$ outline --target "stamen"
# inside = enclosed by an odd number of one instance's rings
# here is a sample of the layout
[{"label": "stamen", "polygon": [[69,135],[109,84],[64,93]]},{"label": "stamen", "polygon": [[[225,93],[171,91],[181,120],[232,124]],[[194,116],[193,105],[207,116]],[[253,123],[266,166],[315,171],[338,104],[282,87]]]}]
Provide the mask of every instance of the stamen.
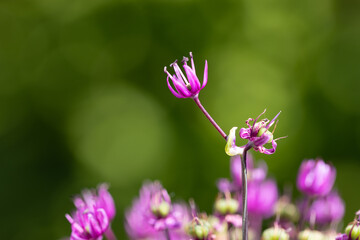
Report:
[{"label": "stamen", "polygon": [[289,136],[282,136],[284,137],[280,137],[273,140],[273,141],[277,141],[278,140],[287,138]]},{"label": "stamen", "polygon": [[187,65],[187,61],[189,61],[189,59],[187,57],[183,56],[183,58],[182,63],[186,65]]},{"label": "stamen", "polygon": [[176,59],[172,64],[171,62],[170,67],[174,67],[177,63],[178,60]]},{"label": "stamen", "polygon": [[273,128],[272,134],[274,134],[276,128],[279,121],[278,119],[275,124],[274,129]]},{"label": "stamen", "polygon": [[196,75],[194,60],[193,59],[193,57],[192,52],[190,52],[189,55],[191,59],[192,70],[193,70]]},{"label": "stamen", "polygon": [[260,117],[261,116],[266,112],[266,108],[254,121],[253,126],[254,129],[255,124]]},{"label": "stamen", "polygon": [[277,117],[280,115],[281,111],[271,120],[271,121],[266,128],[269,129],[273,124]]}]

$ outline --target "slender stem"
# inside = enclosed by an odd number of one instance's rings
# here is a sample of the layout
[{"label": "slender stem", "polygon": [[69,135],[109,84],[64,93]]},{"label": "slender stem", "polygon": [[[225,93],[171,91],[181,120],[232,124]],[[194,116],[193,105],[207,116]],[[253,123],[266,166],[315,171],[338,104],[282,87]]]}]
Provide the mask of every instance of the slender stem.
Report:
[{"label": "slender stem", "polygon": [[232,240],[231,233],[231,227],[229,223],[227,224],[227,228],[228,240]]},{"label": "slender stem", "polygon": [[109,240],[117,240],[117,239],[110,226],[106,231],[105,234],[106,238]]},{"label": "slender stem", "polygon": [[167,227],[164,231],[164,232],[166,239],[167,240],[171,240],[171,237],[168,229]]},{"label": "slender stem", "polygon": [[225,133],[221,128],[210,115],[202,105],[198,97],[197,96],[193,98],[195,102],[200,109],[211,123],[216,129],[225,140],[227,139],[227,135]]},{"label": "slender stem", "polygon": [[241,158],[242,166],[242,204],[243,208],[242,225],[242,240],[247,240],[248,238],[248,218],[247,199],[247,165],[246,161],[247,155],[247,151],[252,147],[248,146],[244,149],[243,157]]},{"label": "slender stem", "polygon": [[299,231],[302,230],[305,224],[306,218],[312,201],[311,198],[312,197],[306,196],[304,202],[305,200],[303,211],[301,211],[300,218],[300,220],[298,226]]}]

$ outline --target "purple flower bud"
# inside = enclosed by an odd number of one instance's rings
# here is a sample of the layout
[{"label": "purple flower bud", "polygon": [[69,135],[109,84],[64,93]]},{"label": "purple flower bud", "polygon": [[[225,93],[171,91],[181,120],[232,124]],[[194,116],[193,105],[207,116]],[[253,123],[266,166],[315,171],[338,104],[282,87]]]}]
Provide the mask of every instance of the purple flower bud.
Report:
[{"label": "purple flower bud", "polygon": [[297,186],[299,190],[306,194],[310,196],[323,196],[328,194],[331,190],[335,181],[336,175],[336,171],[334,167],[330,165],[325,163],[323,160],[319,159],[320,160],[307,160],[302,163],[300,167],[297,179]]},{"label": "purple flower bud", "polygon": [[[167,83],[170,90],[172,94],[178,98],[196,98],[201,90],[206,86],[208,77],[208,65],[206,60],[205,65],[203,81],[202,85],[200,85],[200,82],[196,74],[192,53],[190,51],[191,67],[187,65],[188,58],[184,57],[182,61],[184,70],[185,70],[186,76],[183,73],[183,72],[178,65],[177,60],[169,66],[174,67],[175,74],[171,75],[165,66],[164,71],[167,75]],[[170,78],[175,88],[172,87],[170,83],[169,78]]]},{"label": "purple flower bud", "polygon": [[112,197],[107,190],[107,185],[103,184],[98,187],[98,195],[95,190],[85,190],[82,192],[82,196],[78,196],[74,198],[74,204],[77,209],[72,215],[66,214],[66,217],[70,223],[72,228],[72,231],[70,239],[73,240],[84,240],[82,239],[95,240],[102,239],[102,236],[107,233],[112,234],[110,227],[110,223],[114,217],[116,212],[114,202]]},{"label": "purple flower bud", "polygon": [[308,220],[312,217],[311,216],[315,217],[315,222],[318,224],[328,224],[336,222],[338,222],[343,218],[345,209],[344,202],[336,192],[332,192],[328,195],[317,199],[311,205],[307,214]]}]

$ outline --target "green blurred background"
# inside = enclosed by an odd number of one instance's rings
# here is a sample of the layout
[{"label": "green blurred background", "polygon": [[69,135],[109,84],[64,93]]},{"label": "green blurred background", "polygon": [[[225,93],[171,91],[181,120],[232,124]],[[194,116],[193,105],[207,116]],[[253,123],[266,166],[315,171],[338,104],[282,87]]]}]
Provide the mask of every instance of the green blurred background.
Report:
[{"label": "green blurred background", "polygon": [[176,200],[194,198],[202,210],[211,211],[213,200],[216,194],[215,179],[229,176],[229,160],[224,151],[225,142],[190,100],[176,99],[167,89],[163,67],[193,50],[198,75],[202,78],[205,58],[209,63],[209,82],[199,96],[204,105],[226,132],[233,126],[244,126],[247,117],[256,117],[266,106],[269,119],[282,109],[275,137],[287,135],[287,139],[279,141],[277,154],[269,156],[255,155],[268,161],[270,175],[276,177],[281,190],[286,183],[294,186],[298,167],[304,158],[322,157],[336,166],[338,173],[336,186],[346,202],[345,224],[352,219],[355,211],[360,207],[359,175],[360,123],[360,2],[355,0],[306,0],[302,1],[276,0],[224,0],[218,1],[166,0],[30,0],[26,1],[4,0],[0,2],[0,99],[0,146],[1,170],[0,174],[2,239],[59,239],[70,234],[70,226],[63,215],[73,209],[71,197],[85,187],[94,187],[101,182],[110,182],[118,211],[113,227],[120,240],[126,238],[123,227],[124,211],[131,203],[145,179],[160,179]]}]

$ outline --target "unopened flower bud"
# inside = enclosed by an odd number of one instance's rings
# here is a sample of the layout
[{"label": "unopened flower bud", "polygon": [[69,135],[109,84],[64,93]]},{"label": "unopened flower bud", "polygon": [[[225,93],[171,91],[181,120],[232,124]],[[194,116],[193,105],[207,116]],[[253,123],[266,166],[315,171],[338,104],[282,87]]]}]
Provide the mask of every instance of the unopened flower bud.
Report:
[{"label": "unopened flower bud", "polygon": [[347,226],[345,230],[345,233],[350,236],[350,238],[354,240],[358,238],[360,234],[360,226],[355,225],[351,224]]},{"label": "unopened flower bud", "polygon": [[229,199],[218,199],[215,204],[215,210],[221,214],[223,215],[228,214],[233,214],[237,212],[239,207],[239,204],[237,200],[231,198]]},{"label": "unopened flower bud", "polygon": [[269,228],[264,231],[262,235],[262,240],[274,240],[272,239],[281,240],[289,240],[289,236],[285,229],[278,227],[272,227],[274,228]]},{"label": "unopened flower bud", "polygon": [[167,216],[169,214],[170,210],[170,206],[167,202],[163,202],[159,205],[158,210],[159,214],[163,217]]},{"label": "unopened flower bud", "polygon": [[227,202],[228,212],[232,214],[237,212],[239,207],[239,204],[237,200],[233,199],[228,199]]},{"label": "unopened flower bud", "polygon": [[210,223],[203,219],[198,219],[196,218],[189,224],[187,228],[187,232],[193,237],[197,239],[207,239],[211,229],[211,227]]},{"label": "unopened flower bud", "polygon": [[299,240],[324,240],[325,238],[325,236],[320,232],[319,231],[306,229],[306,230],[299,232],[298,237]]},{"label": "unopened flower bud", "polygon": [[227,212],[227,204],[226,199],[220,199],[216,201],[215,206],[216,211],[222,214],[226,214]]}]

